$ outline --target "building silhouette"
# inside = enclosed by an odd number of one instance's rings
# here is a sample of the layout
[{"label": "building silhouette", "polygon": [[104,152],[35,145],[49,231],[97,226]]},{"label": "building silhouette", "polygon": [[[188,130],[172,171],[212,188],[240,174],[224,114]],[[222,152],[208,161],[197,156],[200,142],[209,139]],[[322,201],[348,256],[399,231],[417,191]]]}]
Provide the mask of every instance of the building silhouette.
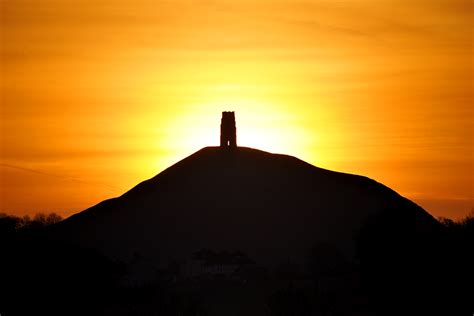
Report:
[{"label": "building silhouette", "polygon": [[221,125],[220,148],[237,148],[236,134],[235,112],[226,111],[222,112]]}]

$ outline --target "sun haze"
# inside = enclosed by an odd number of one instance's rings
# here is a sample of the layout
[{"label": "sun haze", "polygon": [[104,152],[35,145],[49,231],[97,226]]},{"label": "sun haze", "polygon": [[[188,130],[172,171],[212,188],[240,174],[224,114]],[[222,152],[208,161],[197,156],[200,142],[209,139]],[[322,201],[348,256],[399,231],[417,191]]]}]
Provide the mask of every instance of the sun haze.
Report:
[{"label": "sun haze", "polygon": [[146,0],[86,1],[2,0],[1,37],[0,211],[20,215],[41,212],[56,212],[67,216],[108,198],[116,196],[204,146],[219,145],[219,124],[222,111],[236,111],[238,145],[292,155],[323,168],[365,175],[385,184],[418,203],[435,216],[462,217],[473,208],[473,184],[472,5],[470,1],[445,0],[425,1],[392,0],[368,1],[152,1]]}]

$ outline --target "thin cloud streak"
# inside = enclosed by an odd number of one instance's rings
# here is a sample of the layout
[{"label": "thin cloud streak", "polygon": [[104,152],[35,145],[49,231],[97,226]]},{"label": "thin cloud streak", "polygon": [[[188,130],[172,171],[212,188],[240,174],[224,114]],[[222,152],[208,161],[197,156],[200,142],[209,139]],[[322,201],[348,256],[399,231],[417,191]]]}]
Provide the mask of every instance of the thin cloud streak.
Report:
[{"label": "thin cloud streak", "polygon": [[72,181],[84,184],[103,186],[115,192],[123,192],[123,189],[115,186],[103,183],[90,181],[86,181],[78,179],[73,177],[60,175],[52,173],[42,171],[42,170],[27,168],[20,166],[2,163],[0,163],[0,167],[2,167],[14,169],[29,172],[46,176],[51,177]]}]

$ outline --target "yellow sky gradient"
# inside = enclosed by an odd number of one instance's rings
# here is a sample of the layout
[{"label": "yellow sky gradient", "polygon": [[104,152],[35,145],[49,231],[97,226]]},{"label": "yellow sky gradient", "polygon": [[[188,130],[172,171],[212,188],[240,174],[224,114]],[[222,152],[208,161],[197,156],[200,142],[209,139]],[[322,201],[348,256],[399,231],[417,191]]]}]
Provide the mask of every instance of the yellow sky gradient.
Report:
[{"label": "yellow sky gradient", "polygon": [[471,1],[445,0],[273,1],[183,1],[121,0],[114,1],[56,0],[2,0],[1,5],[1,40],[0,211],[19,215],[53,211],[67,216],[108,198],[116,196],[204,146],[219,144],[220,111],[236,110],[239,145],[293,155],[322,168],[365,175],[385,184],[418,203],[435,216],[462,217],[474,207],[473,186],[473,10]]}]

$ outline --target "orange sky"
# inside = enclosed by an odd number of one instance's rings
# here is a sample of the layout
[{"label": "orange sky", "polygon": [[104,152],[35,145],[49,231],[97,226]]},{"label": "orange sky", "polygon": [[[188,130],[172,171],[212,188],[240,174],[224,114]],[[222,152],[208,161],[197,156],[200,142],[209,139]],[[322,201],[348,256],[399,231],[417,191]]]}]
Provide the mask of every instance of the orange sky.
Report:
[{"label": "orange sky", "polygon": [[385,184],[418,203],[434,215],[460,218],[473,208],[473,61],[472,57],[473,13],[471,1],[450,0],[257,1],[47,0],[2,0],[1,5],[1,114],[0,211],[19,215],[53,211],[66,216],[123,192],[204,146],[218,144],[221,110],[236,110],[239,145],[293,155],[320,167],[365,175]]}]

